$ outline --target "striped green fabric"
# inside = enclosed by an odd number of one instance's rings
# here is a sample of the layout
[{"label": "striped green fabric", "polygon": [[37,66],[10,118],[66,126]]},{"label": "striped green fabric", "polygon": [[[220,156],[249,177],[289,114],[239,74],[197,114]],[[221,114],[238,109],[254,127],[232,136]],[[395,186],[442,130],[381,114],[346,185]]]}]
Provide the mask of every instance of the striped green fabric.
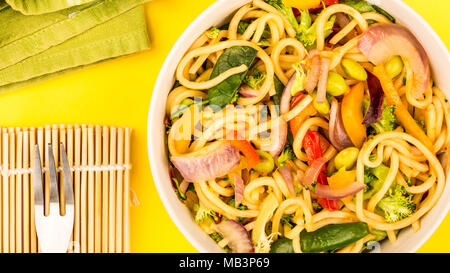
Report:
[{"label": "striped green fabric", "polygon": [[86,66],[106,60],[148,49],[150,44],[149,42],[143,6],[139,6],[107,22],[89,30],[84,33],[48,50],[0,71],[0,92],[8,91],[46,80],[81,69]]},{"label": "striped green fabric", "polygon": [[0,69],[3,69],[18,62],[47,50],[51,47],[59,44],[117,16],[145,2],[145,0],[104,0],[92,4],[88,4],[53,13],[36,16],[26,16],[9,8],[4,10],[0,14],[0,25],[3,29],[0,33]]},{"label": "striped green fabric", "polygon": [[[0,64],[2,68],[0,72],[0,92],[12,90],[71,72],[95,63],[144,50],[150,47],[144,10],[143,5],[136,5],[145,1],[129,0],[119,0],[117,1],[103,1],[120,3],[128,2],[129,9],[112,19],[92,27],[76,36],[72,35],[74,29],[82,25],[79,21],[74,21],[61,31],[56,33],[54,26],[59,23],[52,24],[38,31],[12,42],[0,39]],[[31,39],[34,46],[29,46],[23,41],[28,41],[29,37],[34,37],[37,32],[42,32],[39,39]],[[86,17],[78,17],[84,10],[71,17],[84,21]],[[46,45],[36,51],[34,47],[40,43]],[[115,12],[119,6],[126,10],[122,5],[115,5]],[[96,15],[104,15],[104,12],[97,12]],[[5,67],[4,63],[8,61],[9,65]],[[9,47],[13,43],[17,44],[13,47]],[[46,33],[45,29],[49,29],[49,34]],[[61,42],[55,44],[55,39]],[[16,54],[13,49],[21,53]],[[7,51],[11,56],[5,55]],[[3,11],[0,15],[0,21],[2,15]]]},{"label": "striped green fabric", "polygon": [[75,6],[85,4],[95,0],[5,0],[13,9],[18,11],[26,15],[38,15],[42,14],[49,13],[65,9]]},{"label": "striped green fabric", "polygon": [[0,0],[0,12],[4,9],[8,7],[8,5],[4,0]]}]

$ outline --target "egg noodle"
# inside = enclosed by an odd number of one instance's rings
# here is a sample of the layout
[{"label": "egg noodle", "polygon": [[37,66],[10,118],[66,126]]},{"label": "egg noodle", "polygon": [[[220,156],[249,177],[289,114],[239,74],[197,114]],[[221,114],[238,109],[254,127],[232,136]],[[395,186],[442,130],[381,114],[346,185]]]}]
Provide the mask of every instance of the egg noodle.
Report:
[{"label": "egg noodle", "polygon": [[[227,141],[224,137],[229,132],[239,132],[243,140],[247,140],[258,150],[267,150],[277,138],[277,132],[286,122],[297,121],[298,126],[291,143],[295,156],[282,164],[275,158],[275,167],[267,173],[256,169],[249,170],[246,155],[239,154],[239,162],[225,174],[196,181],[180,178],[178,191],[186,195],[183,200],[195,215],[200,208],[219,217],[218,221],[196,221],[209,235],[216,234],[215,225],[226,219],[238,220],[248,232],[257,252],[270,252],[271,244],[281,237],[291,239],[294,252],[303,252],[300,243],[302,231],[313,232],[332,224],[363,222],[367,224],[371,232],[362,238],[336,250],[340,252],[361,252],[377,237],[373,230],[384,232],[391,243],[396,243],[398,231],[409,226],[415,231],[419,230],[421,218],[436,204],[445,188],[446,174],[438,156],[446,154],[450,141],[450,125],[449,106],[443,92],[431,82],[422,96],[417,96],[415,92],[413,63],[402,57],[403,67],[399,75],[391,79],[382,65],[370,62],[357,45],[361,37],[374,24],[394,24],[383,14],[373,11],[362,13],[347,4],[336,4],[311,14],[317,41],[307,49],[297,37],[298,33],[286,16],[273,6],[262,0],[255,0],[237,10],[226,27],[207,31],[197,39],[181,60],[176,71],[177,86],[169,94],[166,107],[168,131],[167,141],[170,157],[189,158],[211,154]],[[394,130],[367,136],[359,150],[357,158],[351,170],[356,172],[356,182],[365,185],[367,171],[383,164],[389,168],[385,178],[369,198],[365,198],[366,188],[337,200],[338,210],[318,205],[319,196],[304,183],[311,166],[304,143],[309,131],[321,132],[326,143],[333,120],[329,113],[321,113],[314,104],[315,94],[306,92],[300,102],[286,111],[280,111],[275,101],[277,80],[287,87],[297,70],[295,65],[312,59],[314,54],[329,62],[328,71],[340,74],[351,90],[361,82],[348,75],[343,68],[343,59],[355,61],[378,78],[385,92],[389,89],[396,95],[422,131],[423,136],[410,131],[400,118]],[[233,76],[245,74],[256,68],[265,77],[250,96],[240,95],[237,100],[217,109],[207,104],[208,91]],[[388,220],[378,209],[379,203],[392,192],[396,185],[401,186],[415,205],[414,212],[396,221]],[[256,50],[256,57],[250,67],[244,64],[230,68],[211,78],[212,70],[226,51],[236,47],[248,47]],[[341,149],[327,144],[321,153],[329,176],[338,171],[334,159]],[[334,34],[328,39],[327,24],[337,14],[349,18],[346,25],[334,30]],[[229,202],[236,197],[236,176],[242,177],[244,184],[240,206]],[[294,191],[280,169],[283,165],[288,167],[293,179]],[[216,241],[221,248],[231,247],[229,238],[221,237]],[[364,82],[364,94],[368,94],[368,84]],[[187,110],[179,115],[175,115],[183,106]],[[243,21],[246,25],[246,30],[239,30]],[[187,99],[195,103],[186,104]]]}]

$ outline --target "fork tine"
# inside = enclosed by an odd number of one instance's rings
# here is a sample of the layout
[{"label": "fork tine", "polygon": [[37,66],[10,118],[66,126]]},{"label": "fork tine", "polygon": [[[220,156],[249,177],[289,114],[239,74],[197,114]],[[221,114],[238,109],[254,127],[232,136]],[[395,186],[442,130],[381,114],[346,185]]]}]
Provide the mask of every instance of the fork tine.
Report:
[{"label": "fork tine", "polygon": [[58,203],[59,205],[59,198],[57,180],[55,162],[53,153],[53,149],[51,144],[48,144],[48,149],[49,163],[48,161],[49,167],[50,187],[50,203]]},{"label": "fork tine", "polygon": [[74,199],[73,184],[71,172],[67,157],[63,143],[60,143],[61,158],[62,166],[64,181],[65,196],[66,204],[72,204],[74,203]]},{"label": "fork tine", "polygon": [[[40,157],[39,145],[35,145],[34,162],[32,174],[34,183],[34,197],[35,205],[39,205],[43,207],[44,198],[43,189],[42,168]],[[43,215],[44,211],[42,211]]]}]

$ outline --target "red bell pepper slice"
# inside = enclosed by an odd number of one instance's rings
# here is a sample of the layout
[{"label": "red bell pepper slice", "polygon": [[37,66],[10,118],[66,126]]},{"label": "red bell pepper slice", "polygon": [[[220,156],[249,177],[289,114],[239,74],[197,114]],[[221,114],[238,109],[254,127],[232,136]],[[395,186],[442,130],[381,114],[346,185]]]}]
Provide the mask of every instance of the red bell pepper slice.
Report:
[{"label": "red bell pepper slice", "polygon": [[[323,155],[323,151],[327,149],[326,143],[327,143],[325,139],[316,131],[309,131],[305,136],[302,145],[306,153],[309,166],[315,160],[321,158]],[[324,198],[318,198],[318,203],[324,208],[331,210],[331,211],[339,209],[339,205],[337,200],[331,200]],[[327,169],[325,164],[321,172],[318,177],[317,183],[325,185],[328,185],[327,178],[328,177],[325,172]]]},{"label": "red bell pepper slice", "polygon": [[256,151],[249,141],[240,139],[239,139],[238,135],[240,135],[235,131],[233,135],[233,133],[229,134],[227,134],[227,138],[231,145],[241,152],[244,156],[246,160],[247,165],[247,169],[250,170],[261,162],[261,159]]}]

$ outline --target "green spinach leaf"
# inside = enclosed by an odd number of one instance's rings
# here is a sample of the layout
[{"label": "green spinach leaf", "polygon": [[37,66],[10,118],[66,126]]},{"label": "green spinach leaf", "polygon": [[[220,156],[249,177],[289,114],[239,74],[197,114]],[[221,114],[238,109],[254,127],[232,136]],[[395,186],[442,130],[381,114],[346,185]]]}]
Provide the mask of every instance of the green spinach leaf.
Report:
[{"label": "green spinach leaf", "polygon": [[[211,78],[212,79],[232,68],[240,66],[244,64],[250,68],[255,59],[258,51],[248,46],[236,46],[228,49],[220,56],[212,71]],[[238,89],[240,86],[248,71],[234,75],[226,79],[217,85],[208,90],[207,100],[209,101],[210,105],[216,105],[222,108],[232,101],[236,94]]]}]

